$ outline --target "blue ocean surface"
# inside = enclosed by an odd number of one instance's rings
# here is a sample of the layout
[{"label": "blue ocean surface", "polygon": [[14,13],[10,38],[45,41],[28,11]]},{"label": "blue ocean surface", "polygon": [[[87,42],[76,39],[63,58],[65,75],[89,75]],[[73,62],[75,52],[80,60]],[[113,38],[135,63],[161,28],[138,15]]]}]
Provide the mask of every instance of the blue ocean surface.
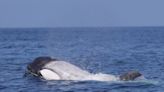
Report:
[{"label": "blue ocean surface", "polygon": [[[28,28],[0,29],[0,88],[0,92],[163,92],[164,90],[164,27],[126,27],[124,28]],[[148,80],[144,82],[125,82],[119,83],[91,81],[46,81],[32,76],[24,77],[26,67],[32,60],[39,56],[51,56],[55,58],[61,59],[76,65],[83,69],[84,69],[93,73],[106,73],[110,74],[119,75],[128,71],[133,70],[137,70],[141,72]]]}]

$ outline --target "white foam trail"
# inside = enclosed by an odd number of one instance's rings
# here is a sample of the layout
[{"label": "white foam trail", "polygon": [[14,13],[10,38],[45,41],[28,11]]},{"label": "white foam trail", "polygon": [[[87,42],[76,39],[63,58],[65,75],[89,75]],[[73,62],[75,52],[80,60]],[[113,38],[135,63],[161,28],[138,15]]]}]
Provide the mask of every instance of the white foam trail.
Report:
[{"label": "white foam trail", "polygon": [[86,80],[90,80],[103,81],[117,81],[118,79],[116,76],[108,74],[99,73],[97,74],[92,74],[86,77]]}]

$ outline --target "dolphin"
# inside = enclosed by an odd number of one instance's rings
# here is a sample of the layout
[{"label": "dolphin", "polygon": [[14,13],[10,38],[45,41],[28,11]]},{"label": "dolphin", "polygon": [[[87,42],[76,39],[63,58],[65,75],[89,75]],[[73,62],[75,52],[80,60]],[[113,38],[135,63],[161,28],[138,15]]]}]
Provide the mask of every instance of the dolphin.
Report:
[{"label": "dolphin", "polygon": [[128,81],[135,80],[143,76],[142,75],[140,72],[136,71],[130,71],[126,73],[124,73],[119,76],[114,75],[110,74],[106,74],[100,73],[94,74],[80,68],[68,62],[52,58],[48,56],[40,56],[42,57],[38,57],[32,61],[32,62],[27,65],[27,69],[26,72],[35,76],[42,78],[46,80],[88,80],[105,81],[115,81],[119,80],[124,81]]}]

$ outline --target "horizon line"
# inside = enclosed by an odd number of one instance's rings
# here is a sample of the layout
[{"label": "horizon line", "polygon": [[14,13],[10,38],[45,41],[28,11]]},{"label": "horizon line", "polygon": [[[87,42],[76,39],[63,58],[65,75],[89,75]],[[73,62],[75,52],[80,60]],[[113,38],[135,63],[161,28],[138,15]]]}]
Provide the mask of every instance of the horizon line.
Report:
[{"label": "horizon line", "polygon": [[34,29],[32,28],[37,29],[43,29],[41,28],[46,29],[48,29],[46,28],[51,29],[65,28],[155,28],[164,27],[164,26],[64,26],[62,27],[0,27],[0,29]]}]

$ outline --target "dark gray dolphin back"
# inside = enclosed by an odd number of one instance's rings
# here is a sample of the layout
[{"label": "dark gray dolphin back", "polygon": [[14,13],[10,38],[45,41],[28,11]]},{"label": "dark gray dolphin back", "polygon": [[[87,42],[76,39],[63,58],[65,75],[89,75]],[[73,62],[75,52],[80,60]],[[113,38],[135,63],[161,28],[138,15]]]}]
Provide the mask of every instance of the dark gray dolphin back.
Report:
[{"label": "dark gray dolphin back", "polygon": [[119,77],[121,81],[122,80],[125,81],[134,80],[142,75],[142,74],[137,71],[131,71],[123,74]]},{"label": "dark gray dolphin back", "polygon": [[41,56],[43,57],[38,57],[35,59],[34,59],[32,63],[31,63],[27,66],[27,70],[31,73],[33,73],[34,75],[38,75],[41,74],[37,71],[39,71],[48,63],[54,61],[52,60],[56,60],[51,58],[52,57],[45,56]]}]

